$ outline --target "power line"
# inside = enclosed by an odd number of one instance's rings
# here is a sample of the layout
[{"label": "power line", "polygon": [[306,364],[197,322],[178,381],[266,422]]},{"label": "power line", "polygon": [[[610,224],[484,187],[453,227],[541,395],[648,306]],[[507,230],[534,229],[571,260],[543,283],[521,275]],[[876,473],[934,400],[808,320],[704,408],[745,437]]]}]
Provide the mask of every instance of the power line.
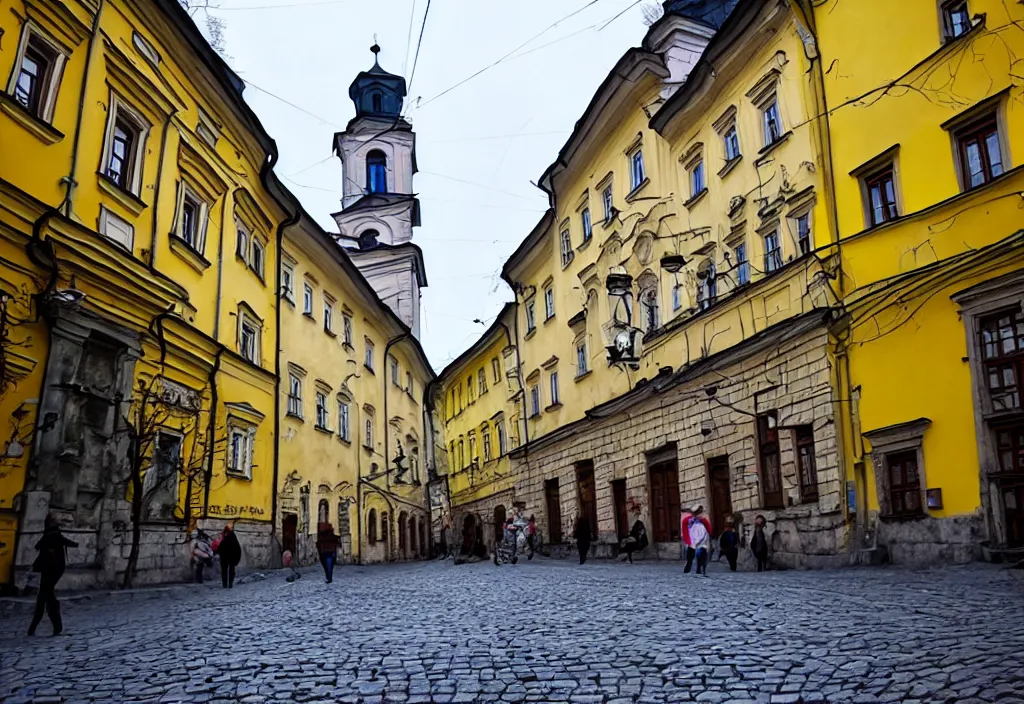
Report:
[{"label": "power line", "polygon": [[565,130],[558,130],[555,131],[525,132],[521,133],[485,136],[470,137],[446,139],[425,139],[419,140],[417,142],[433,144],[454,143],[476,141],[482,141],[546,135],[562,135],[566,134]]},{"label": "power line", "polygon": [[416,0],[412,0],[408,29],[406,45],[406,54],[404,60],[403,59],[402,72],[403,76],[407,76],[409,54],[411,50],[411,40],[414,22],[415,18]]},{"label": "power line", "polygon": [[529,201],[536,202],[536,198],[533,198],[512,192],[496,188],[479,183],[449,176],[434,172],[420,170],[419,173],[425,175],[432,176],[473,186],[483,189],[507,195]]},{"label": "power line", "polygon": [[580,13],[602,0],[591,0],[582,7],[558,20],[528,39],[500,58],[450,87],[440,93],[417,105],[417,107],[422,107],[445,95],[513,56],[517,52],[561,23]]},{"label": "power line", "polygon": [[343,4],[352,0],[315,0],[311,2],[301,2],[272,5],[233,7],[212,7],[204,8],[210,11],[238,11],[261,10],[284,9]]},{"label": "power line", "polygon": [[310,116],[325,124],[333,126],[339,129],[345,129],[340,125],[321,117],[307,110],[292,102],[266,90],[246,79],[243,79],[244,83],[248,86],[277,100],[288,105],[293,108]]},{"label": "power line", "polygon": [[427,4],[422,22],[412,66],[408,82],[408,91],[411,95],[411,89],[414,79],[419,57],[426,25],[432,0],[427,0]]}]

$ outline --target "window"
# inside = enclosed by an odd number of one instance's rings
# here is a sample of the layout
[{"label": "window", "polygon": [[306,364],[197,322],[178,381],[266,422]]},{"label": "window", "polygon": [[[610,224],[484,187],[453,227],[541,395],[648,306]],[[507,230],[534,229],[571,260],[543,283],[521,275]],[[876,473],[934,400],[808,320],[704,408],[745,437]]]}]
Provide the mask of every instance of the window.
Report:
[{"label": "window", "polygon": [[812,425],[803,425],[795,427],[794,431],[800,489],[801,502],[815,502],[818,498],[817,472],[816,468],[813,429]]},{"label": "window", "polygon": [[701,158],[689,169],[690,191],[691,198],[695,198],[706,190],[706,186],[704,166],[704,162]]},{"label": "window", "polygon": [[561,256],[561,262],[563,267],[567,266],[572,260],[574,256],[570,232],[568,229],[563,229],[560,236]]},{"label": "window", "polygon": [[630,156],[631,191],[640,187],[646,179],[642,149],[636,149]]},{"label": "window", "polygon": [[545,319],[548,320],[555,316],[555,305],[553,288],[548,288],[544,290],[545,312]]},{"label": "window", "polygon": [[875,226],[892,220],[898,217],[893,164],[889,164],[881,169],[864,178],[864,186],[866,194],[866,208],[868,212],[870,225]]},{"label": "window", "polygon": [[313,313],[313,287],[308,283],[304,283],[303,313],[308,316],[312,317]]},{"label": "window", "polygon": [[736,264],[737,270],[737,279],[738,285],[743,285],[750,282],[750,265],[748,259],[746,242],[737,245],[735,249]]},{"label": "window", "polygon": [[365,340],[365,345],[364,366],[372,372],[374,369],[374,343],[368,339]]},{"label": "window", "polygon": [[343,341],[346,346],[353,347],[353,322],[352,317],[346,314],[347,315],[343,315]]},{"label": "window", "polygon": [[534,384],[530,389],[530,396],[531,406],[530,404],[531,417],[540,415],[540,393],[538,385]]},{"label": "window", "polygon": [[813,244],[811,234],[810,217],[810,213],[805,213],[796,217],[797,242],[800,255],[805,255],[809,253],[813,250]]},{"label": "window", "polygon": [[174,511],[178,504],[179,471],[184,468],[182,462],[182,436],[161,430],[156,435],[151,467],[144,474],[143,491],[148,500],[144,504],[144,517],[148,519],[173,520]]},{"label": "window", "polygon": [[465,450],[463,439],[460,438],[458,445],[458,467],[463,468],[466,466],[464,448]]},{"label": "window", "polygon": [[227,469],[228,473],[237,475],[248,479],[252,479],[254,441],[255,437],[255,428],[235,425],[229,428],[228,455],[228,462]]},{"label": "window", "polygon": [[350,436],[351,408],[349,403],[339,396],[338,403],[338,432],[340,439],[346,442],[350,442]]},{"label": "window", "polygon": [[1003,174],[1004,170],[997,120],[995,114],[991,114],[957,131],[955,136],[958,147],[963,182],[965,191],[985,184]]},{"label": "window", "polygon": [[367,413],[364,423],[364,438],[363,443],[365,448],[373,450],[374,444],[374,419],[372,413]]},{"label": "window", "polygon": [[992,409],[996,412],[1017,410],[1021,409],[1021,397],[1020,384],[1021,374],[1024,370],[1024,315],[1019,307],[982,318],[978,322],[980,339],[981,357],[984,364],[988,393],[992,403]]},{"label": "window", "polygon": [[375,509],[370,509],[367,518],[367,528],[368,542],[371,544],[376,544],[378,537],[377,513]]},{"label": "window", "polygon": [[[998,428],[996,434],[996,442],[999,461],[999,470],[1003,472],[1016,473],[1024,472],[1024,425],[1018,423]],[[1024,507],[1018,506],[1018,511]]]},{"label": "window", "polygon": [[379,113],[383,112],[382,101],[382,94],[378,92],[371,93],[371,111],[375,113]]},{"label": "window", "polygon": [[764,271],[769,274],[776,271],[783,266],[782,255],[778,230],[774,229],[764,235],[765,260],[764,267]]},{"label": "window", "polygon": [[325,430],[329,430],[329,423],[327,395],[320,391],[316,391],[316,427]]},{"label": "window", "polygon": [[134,192],[133,185],[134,160],[138,157],[136,146],[139,141],[141,128],[126,117],[116,115],[113,129],[105,171],[106,176],[122,189]]},{"label": "window", "polygon": [[201,107],[198,110],[198,117],[196,129],[196,134],[211,147],[215,148],[219,138],[220,129],[210,116],[203,111]]},{"label": "window", "polygon": [[534,331],[536,327],[535,312],[535,302],[531,300],[526,303],[526,317],[527,331],[528,333]]},{"label": "window", "polygon": [[387,159],[385,153],[379,150],[373,150],[368,153],[366,158],[367,180],[367,185],[366,189],[368,193],[387,193]]},{"label": "window", "polygon": [[488,389],[485,370],[482,368],[478,370],[477,378],[478,380],[478,392],[481,396],[487,393]]},{"label": "window", "polygon": [[491,435],[488,429],[484,428],[481,432],[482,438],[484,461],[490,461],[492,458],[492,444]]},{"label": "window", "polygon": [[261,240],[254,236],[252,240],[251,258],[249,263],[251,268],[261,280],[264,279],[265,251],[265,246]]},{"label": "window", "polygon": [[492,372],[493,382],[496,385],[500,383],[501,377],[500,362],[498,358],[493,358],[491,361]]},{"label": "window", "polygon": [[500,418],[495,422],[498,442],[498,447],[499,457],[505,454],[507,450],[507,443],[504,419]]},{"label": "window", "polygon": [[132,251],[134,238],[134,226],[130,223],[101,206],[100,225],[99,230],[103,235],[124,247],[130,252]]},{"label": "window", "polygon": [[549,378],[551,406],[555,406],[560,404],[560,400],[558,384],[558,375],[557,371],[552,371]]},{"label": "window", "polygon": [[334,304],[333,300],[324,293],[323,304],[323,311],[324,315],[323,322],[323,326],[325,331],[333,334],[333,310]]},{"label": "window", "polygon": [[592,237],[592,229],[591,216],[589,208],[584,208],[581,213],[582,237],[584,242],[588,242]]},{"label": "window", "polygon": [[389,365],[391,376],[392,384],[397,387],[401,388],[400,377],[400,369],[398,360],[390,355],[389,357]]},{"label": "window", "polygon": [[716,268],[713,262],[709,261],[698,271],[697,300],[697,305],[698,311],[706,310],[715,304],[717,295],[717,275]]},{"label": "window", "polygon": [[472,374],[466,379],[467,401],[468,403],[472,403],[475,401],[474,380]]},{"label": "window", "polygon": [[784,508],[784,500],[781,473],[780,451],[778,439],[777,416],[774,411],[758,416],[757,420],[760,466],[764,508]]},{"label": "window", "polygon": [[922,514],[921,497],[921,490],[916,451],[904,451],[886,455],[885,460],[887,467],[889,510],[891,516],[913,516]]},{"label": "window", "polygon": [[181,198],[178,216],[178,225],[175,235],[192,249],[199,253],[203,252],[205,244],[206,218],[207,206],[188,186],[181,184]]},{"label": "window", "polygon": [[950,0],[942,4],[942,11],[945,37],[948,40],[954,39],[967,33],[972,27],[967,0]]},{"label": "window", "polygon": [[325,499],[321,499],[318,503],[318,523],[325,523],[329,521],[329,502]]},{"label": "window", "polygon": [[14,73],[11,91],[15,100],[19,104],[35,117],[48,122],[51,120],[65,57],[51,44],[33,31],[28,30],[20,59],[20,65]]},{"label": "window", "polygon": [[406,385],[405,389],[408,394],[412,396],[414,392],[414,384],[413,377],[411,372],[407,371],[406,374]]},{"label": "window", "polygon": [[660,324],[660,317],[658,300],[656,288],[651,287],[643,291],[640,296],[640,302],[642,307],[644,331],[649,333],[657,329]]},{"label": "window", "polygon": [[246,261],[248,261],[250,244],[250,234],[246,226],[240,221],[236,219],[236,255]]},{"label": "window", "polygon": [[725,156],[727,161],[733,161],[741,156],[740,146],[736,124],[732,124],[726,131],[723,137],[724,148]]},{"label": "window", "polygon": [[468,442],[469,452],[469,459],[470,463],[476,463],[478,459],[476,444],[476,438],[475,433],[471,432],[469,436]]},{"label": "window", "polygon": [[261,359],[261,324],[255,316],[240,308],[238,315],[239,322],[238,339],[239,354],[248,361],[259,366]]},{"label": "window", "polygon": [[297,374],[289,374],[288,415],[299,418],[303,418],[302,387],[302,380]]},{"label": "window", "polygon": [[583,341],[576,344],[577,364],[577,376],[581,376],[587,373],[589,369],[587,347],[586,342]]},{"label": "window", "polygon": [[614,206],[612,185],[608,184],[602,193],[603,217],[606,224],[610,223],[614,217]]},{"label": "window", "polygon": [[678,311],[682,306],[682,284],[677,283],[672,286],[672,301],[673,311]]},{"label": "window", "polygon": [[772,145],[780,139],[783,133],[782,123],[777,99],[773,96],[767,103],[762,110],[764,134],[764,147]]},{"label": "window", "polygon": [[288,262],[282,263],[282,294],[285,299],[294,305],[295,301],[295,292],[294,288],[295,282],[295,278],[294,265]]}]

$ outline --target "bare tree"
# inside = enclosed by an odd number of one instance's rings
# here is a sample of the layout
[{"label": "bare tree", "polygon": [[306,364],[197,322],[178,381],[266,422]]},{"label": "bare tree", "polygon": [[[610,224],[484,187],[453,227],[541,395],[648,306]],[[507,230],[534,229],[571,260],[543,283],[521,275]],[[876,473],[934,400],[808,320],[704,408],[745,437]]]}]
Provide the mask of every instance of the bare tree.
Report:
[{"label": "bare tree", "polygon": [[178,0],[179,3],[195,21],[197,16],[201,11],[205,21],[206,39],[218,54],[226,60],[230,58],[226,52],[226,43],[224,35],[226,24],[223,19],[212,14],[211,10],[220,7],[216,0]]},{"label": "bare tree", "polygon": [[664,6],[659,2],[647,2],[640,6],[644,25],[651,26],[664,16]]}]

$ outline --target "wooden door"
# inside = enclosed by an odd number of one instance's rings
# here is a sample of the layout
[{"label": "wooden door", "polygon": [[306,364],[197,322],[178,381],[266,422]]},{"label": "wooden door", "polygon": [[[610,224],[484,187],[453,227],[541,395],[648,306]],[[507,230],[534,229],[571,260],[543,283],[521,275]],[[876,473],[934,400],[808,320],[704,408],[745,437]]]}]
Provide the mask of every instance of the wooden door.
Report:
[{"label": "wooden door", "polygon": [[653,536],[654,542],[671,542],[680,540],[680,498],[678,480],[678,470],[676,460],[653,464],[649,470],[651,490],[651,509]]},{"label": "wooden door", "polygon": [[579,463],[577,468],[578,500],[579,516],[586,516],[589,523],[592,538],[597,535],[597,521],[596,488],[593,465],[589,462]]},{"label": "wooden door", "polygon": [[559,485],[558,478],[546,480],[544,486],[545,500],[548,528],[548,542],[552,544],[558,544],[563,542],[562,525],[562,521],[560,508]]},{"label": "wooden door", "polygon": [[619,479],[611,482],[616,523],[617,538],[621,540],[628,536],[630,527],[626,502],[626,479]]},{"label": "wooden door", "polygon": [[282,547],[284,551],[290,551],[294,557],[296,549],[296,537],[298,518],[297,514],[285,514],[282,525]]},{"label": "wooden door", "polygon": [[470,514],[465,517],[464,521],[462,534],[463,538],[462,551],[462,555],[470,555],[472,552],[476,531],[474,515]]},{"label": "wooden door", "polygon": [[725,526],[726,521],[732,514],[730,476],[727,456],[708,459],[708,469],[711,499],[711,518],[713,533],[713,537],[718,537]]},{"label": "wooden door", "polygon": [[502,505],[497,505],[494,510],[494,538],[495,542],[499,542],[503,540],[504,523],[507,515],[505,507]]}]

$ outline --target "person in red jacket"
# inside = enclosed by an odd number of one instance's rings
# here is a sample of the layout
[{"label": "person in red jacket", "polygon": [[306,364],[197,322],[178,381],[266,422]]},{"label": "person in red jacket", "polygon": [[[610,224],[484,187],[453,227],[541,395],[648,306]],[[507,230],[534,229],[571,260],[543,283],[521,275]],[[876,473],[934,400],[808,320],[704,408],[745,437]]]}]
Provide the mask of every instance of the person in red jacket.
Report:
[{"label": "person in red jacket", "polygon": [[684,512],[681,517],[681,534],[686,553],[686,561],[684,573],[689,573],[692,568],[694,556],[697,558],[697,569],[696,574],[706,576],[706,570],[710,548],[712,527],[710,522],[704,514],[703,505],[697,505],[689,512]]}]

